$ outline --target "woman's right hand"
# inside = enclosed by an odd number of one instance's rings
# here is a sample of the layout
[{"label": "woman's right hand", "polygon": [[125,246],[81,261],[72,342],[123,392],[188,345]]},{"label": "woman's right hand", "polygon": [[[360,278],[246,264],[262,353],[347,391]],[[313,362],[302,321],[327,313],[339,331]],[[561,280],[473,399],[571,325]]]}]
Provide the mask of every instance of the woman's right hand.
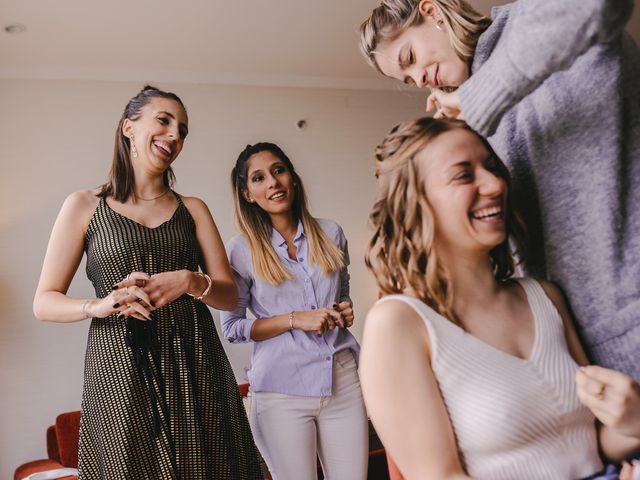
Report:
[{"label": "woman's right hand", "polygon": [[341,314],[333,309],[325,308],[318,308],[320,309],[298,312],[294,312],[293,323],[293,328],[309,332],[316,332],[319,336],[337,326],[344,327],[344,320]]},{"label": "woman's right hand", "polygon": [[590,409],[600,422],[624,435],[640,439],[640,385],[626,374],[599,366],[591,365],[580,368],[576,376],[577,392],[582,403]]},{"label": "woman's right hand", "polygon": [[151,320],[151,313],[154,309],[151,300],[146,292],[141,288],[149,277],[144,272],[134,272],[128,276],[126,280],[134,280],[137,284],[129,286],[123,286],[115,285],[113,290],[110,294],[103,298],[90,301],[84,310],[93,317],[98,318],[104,318],[115,313],[128,317],[130,316],[140,320]]}]

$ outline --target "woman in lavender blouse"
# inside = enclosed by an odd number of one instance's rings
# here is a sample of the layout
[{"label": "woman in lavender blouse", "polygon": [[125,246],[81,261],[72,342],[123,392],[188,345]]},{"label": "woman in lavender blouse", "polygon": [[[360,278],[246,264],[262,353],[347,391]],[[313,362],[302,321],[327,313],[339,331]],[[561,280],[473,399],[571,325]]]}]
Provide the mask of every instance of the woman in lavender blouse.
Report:
[{"label": "woman in lavender blouse", "polygon": [[[354,318],[349,292],[347,241],[340,226],[333,221],[317,219],[309,215],[303,183],[286,154],[274,143],[260,143],[247,146],[239,156],[231,175],[237,224],[242,234],[231,239],[227,245],[227,251],[239,292],[239,305],[233,312],[220,312],[224,337],[231,342],[254,342],[251,368],[248,373],[252,394],[250,422],[255,440],[275,480],[316,479],[316,456],[320,457],[325,478],[351,480],[365,479],[367,468],[368,428],[356,363],[360,347],[349,330]],[[256,318],[247,318],[247,308]]]}]

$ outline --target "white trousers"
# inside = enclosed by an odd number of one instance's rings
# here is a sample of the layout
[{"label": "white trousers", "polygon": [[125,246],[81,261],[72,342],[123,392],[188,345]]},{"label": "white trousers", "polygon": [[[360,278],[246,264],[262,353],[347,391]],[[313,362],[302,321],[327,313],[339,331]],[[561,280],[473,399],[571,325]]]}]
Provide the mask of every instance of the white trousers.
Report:
[{"label": "white trousers", "polygon": [[365,480],[367,475],[368,453],[368,423],[355,361],[351,352],[348,348],[334,355],[332,396],[308,397],[266,392],[252,393],[249,419],[255,442],[265,460],[274,480],[317,480],[316,454],[320,460],[326,480]]}]

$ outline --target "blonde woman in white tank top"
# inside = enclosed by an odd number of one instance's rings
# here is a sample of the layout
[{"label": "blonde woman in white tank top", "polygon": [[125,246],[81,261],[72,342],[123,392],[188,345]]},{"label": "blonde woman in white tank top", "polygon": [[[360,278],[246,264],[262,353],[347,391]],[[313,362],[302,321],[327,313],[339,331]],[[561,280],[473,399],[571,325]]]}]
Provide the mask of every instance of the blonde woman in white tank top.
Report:
[{"label": "blonde woman in white tank top", "polygon": [[[361,358],[361,380],[367,408],[380,437],[406,479],[553,479],[614,478],[603,473],[604,464],[640,455],[640,387],[627,375],[588,364],[561,292],[553,284],[528,278],[514,279],[513,249],[522,256],[524,229],[510,206],[509,173],[485,141],[460,121],[423,118],[396,126],[377,149],[378,196],[370,217],[374,230],[366,261],[376,278],[382,298],[370,311],[366,321]],[[632,466],[626,464],[619,478],[632,478]]]}]

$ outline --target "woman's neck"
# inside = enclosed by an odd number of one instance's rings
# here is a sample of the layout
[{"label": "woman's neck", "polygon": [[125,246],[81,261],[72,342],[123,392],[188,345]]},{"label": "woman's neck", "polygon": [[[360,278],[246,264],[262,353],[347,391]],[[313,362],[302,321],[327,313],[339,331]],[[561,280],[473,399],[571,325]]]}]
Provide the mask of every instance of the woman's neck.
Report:
[{"label": "woman's neck", "polygon": [[287,243],[291,243],[297,231],[297,223],[298,223],[293,214],[294,213],[290,211],[280,214],[270,215],[271,222],[273,227],[287,242]]},{"label": "woman's neck", "polygon": [[134,166],[134,194],[137,199],[149,200],[167,193],[168,189],[164,182],[164,172],[160,173],[153,173]]},{"label": "woman's neck", "polygon": [[446,254],[440,255],[440,259],[448,274],[453,294],[453,310],[459,318],[464,318],[467,311],[482,305],[492,304],[495,300],[500,291],[500,286],[495,277],[492,264],[488,253],[475,253],[461,254],[457,252],[453,254]]}]

